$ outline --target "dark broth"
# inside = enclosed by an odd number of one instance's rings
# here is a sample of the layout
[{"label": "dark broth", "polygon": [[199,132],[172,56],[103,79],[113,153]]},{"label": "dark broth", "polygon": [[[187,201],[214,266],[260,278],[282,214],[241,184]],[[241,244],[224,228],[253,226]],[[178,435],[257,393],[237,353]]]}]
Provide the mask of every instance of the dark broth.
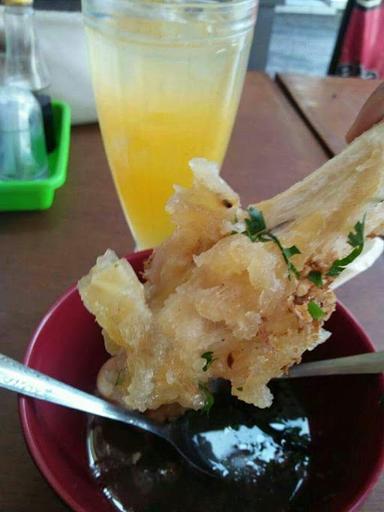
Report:
[{"label": "dark broth", "polygon": [[300,493],[307,477],[310,463],[310,441],[309,424],[303,408],[297,400],[290,382],[274,382],[273,386],[274,402],[271,408],[262,410],[239,401],[227,393],[218,393],[208,421],[205,415],[190,412],[179,421],[188,422],[197,448],[208,458],[219,473],[225,476],[229,471],[235,480],[210,478],[193,471],[169,445],[153,436],[112,421],[96,418],[90,422],[88,436],[88,452],[91,471],[105,495],[118,510],[133,512],[280,512],[299,510]]}]

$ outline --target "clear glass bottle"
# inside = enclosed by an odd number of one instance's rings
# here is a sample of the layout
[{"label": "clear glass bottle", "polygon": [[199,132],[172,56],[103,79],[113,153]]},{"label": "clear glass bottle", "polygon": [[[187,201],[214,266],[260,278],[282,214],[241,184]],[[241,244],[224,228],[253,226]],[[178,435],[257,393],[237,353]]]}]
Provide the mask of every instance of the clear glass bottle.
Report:
[{"label": "clear glass bottle", "polygon": [[44,134],[41,108],[35,96],[27,89],[12,85],[0,87],[0,181],[15,181],[34,180],[47,178],[49,173],[46,146]]},{"label": "clear glass bottle", "polygon": [[5,7],[4,12],[5,38],[6,49],[5,58],[4,81],[5,85],[18,86],[32,91],[39,102],[42,110],[46,143],[48,152],[52,151],[56,145],[52,106],[49,94],[50,78],[49,72],[39,48],[38,39],[35,31],[34,18],[33,0],[4,0]]},{"label": "clear glass bottle", "polygon": [[17,85],[27,88],[36,94],[47,94],[50,84],[50,76],[46,65],[39,49],[38,40],[36,36],[34,24],[34,12],[32,0],[5,0],[4,17],[6,52],[4,77],[7,84]]}]

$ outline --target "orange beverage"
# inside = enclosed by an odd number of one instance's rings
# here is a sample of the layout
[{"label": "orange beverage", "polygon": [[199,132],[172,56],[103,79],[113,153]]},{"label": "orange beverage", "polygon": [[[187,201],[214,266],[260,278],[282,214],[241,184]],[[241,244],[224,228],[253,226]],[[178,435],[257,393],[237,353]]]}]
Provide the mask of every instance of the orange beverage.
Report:
[{"label": "orange beverage", "polygon": [[[164,207],[171,194],[175,183],[186,186],[191,183],[191,173],[187,164],[192,157],[204,157],[222,164],[237,110],[247,64],[254,20],[254,1],[216,2],[141,2],[128,0],[125,5],[132,5],[130,10],[100,21],[85,14],[92,74],[100,123],[106,152],[120,200],[137,245],[141,249],[156,246],[172,232],[172,226]],[[247,13],[251,15],[234,30],[232,26],[233,12],[228,21],[223,14],[223,5],[235,9],[237,4],[248,5]],[[151,6],[152,17],[143,9],[143,5]],[[84,5],[104,3],[100,0],[90,0]],[[206,13],[207,6],[220,11]],[[122,0],[117,0],[116,4],[123,5]],[[190,10],[195,4],[197,11]]]}]

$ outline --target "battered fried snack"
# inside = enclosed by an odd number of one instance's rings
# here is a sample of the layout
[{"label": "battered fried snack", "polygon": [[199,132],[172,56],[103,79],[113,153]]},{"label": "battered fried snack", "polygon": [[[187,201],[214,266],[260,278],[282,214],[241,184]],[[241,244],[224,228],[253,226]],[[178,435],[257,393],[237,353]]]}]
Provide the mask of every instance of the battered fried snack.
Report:
[{"label": "battered fried snack", "polygon": [[120,259],[110,250],[99,258],[90,273],[78,283],[83,302],[103,329],[106,347],[112,357],[101,370],[97,384],[104,395],[130,408],[142,411],[167,406],[167,415],[177,414],[179,406],[188,409],[210,408],[212,401],[208,386],[210,379],[223,378],[231,382],[233,395],[259,407],[268,407],[273,400],[267,385],[270,379],[280,376],[292,365],[299,362],[303,353],[325,340],[327,335],[321,327],[335,309],[335,296],[330,287],[335,278],[361,253],[366,237],[378,236],[384,229],[384,125],[378,125],[354,141],[348,148],[305,179],[279,195],[245,210],[240,207],[239,197],[219,176],[215,165],[199,158],[190,162],[195,178],[191,189],[177,188],[167,207],[176,227],[172,236],[156,249],[145,270],[145,285],[141,284],[126,260]]}]

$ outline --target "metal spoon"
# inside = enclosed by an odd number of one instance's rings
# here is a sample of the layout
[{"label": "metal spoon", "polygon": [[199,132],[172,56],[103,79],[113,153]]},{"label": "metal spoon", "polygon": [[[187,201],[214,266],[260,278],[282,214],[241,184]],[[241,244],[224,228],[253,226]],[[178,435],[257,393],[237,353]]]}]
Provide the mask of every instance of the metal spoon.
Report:
[{"label": "metal spoon", "polygon": [[[171,444],[188,463],[196,469],[210,475],[218,476],[207,460],[201,456],[193,442],[186,422],[177,422],[165,424],[157,424],[139,413],[126,410],[105,400],[82,391],[30,368],[0,353],[0,387],[25,395],[68,407],[77,410],[119,421],[139,429],[150,432]],[[321,375],[379,373],[384,371],[384,352],[377,352],[310,363],[301,364],[291,369],[286,378],[314,376]]]},{"label": "metal spoon", "polygon": [[372,374],[384,372],[384,351],[379,352],[374,352],[338,358],[300,364],[292,367],[285,377],[289,378],[320,376],[334,375],[357,374]]}]

